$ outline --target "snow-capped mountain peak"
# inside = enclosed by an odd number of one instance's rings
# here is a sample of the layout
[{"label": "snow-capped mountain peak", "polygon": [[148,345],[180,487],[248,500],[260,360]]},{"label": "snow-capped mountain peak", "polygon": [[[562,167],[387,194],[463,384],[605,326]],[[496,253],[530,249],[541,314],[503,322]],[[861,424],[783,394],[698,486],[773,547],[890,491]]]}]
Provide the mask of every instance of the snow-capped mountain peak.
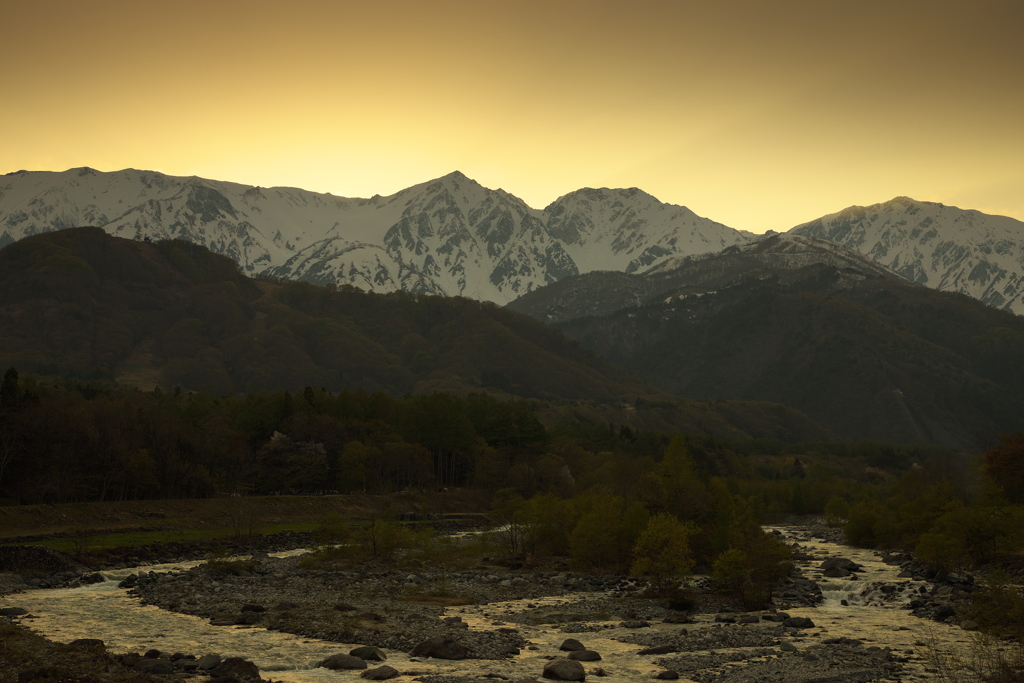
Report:
[{"label": "snow-capped mountain peak", "polygon": [[1024,314],[1024,223],[1014,219],[900,196],[886,202],[865,207],[853,206],[793,228],[790,232],[825,239],[855,250],[911,280],[936,289],[965,293],[994,307]]},{"label": "snow-capped mountain peak", "polygon": [[544,209],[544,217],[552,236],[562,241],[582,272],[597,270],[616,270],[634,272],[646,269],[672,256],[715,252],[732,245],[745,243],[752,238],[738,231],[695,214],[687,207],[663,203],[640,189],[583,188],[563,196]]},{"label": "snow-capped mountain peak", "polygon": [[468,296],[502,303],[565,276],[598,268],[639,269],[670,255],[711,251],[750,239],[734,230],[695,216],[686,208],[664,204],[635,188],[620,190],[582,190],[565,196],[541,212],[504,190],[490,190],[458,170],[387,196],[347,198],[284,187],[259,187],[131,169],[109,173],[80,167],[59,173],[22,171],[0,178],[0,246],[39,232],[83,225],[101,226],[109,233],[135,239],[186,239],[233,257],[246,272],[304,279],[321,284],[339,282],[379,291],[402,289],[415,292]]}]

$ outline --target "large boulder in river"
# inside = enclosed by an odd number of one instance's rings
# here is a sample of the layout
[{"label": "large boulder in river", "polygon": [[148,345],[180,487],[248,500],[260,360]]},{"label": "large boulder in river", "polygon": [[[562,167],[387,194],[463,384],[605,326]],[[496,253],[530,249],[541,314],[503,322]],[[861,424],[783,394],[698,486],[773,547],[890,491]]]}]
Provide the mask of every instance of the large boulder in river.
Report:
[{"label": "large boulder in river", "polygon": [[578,640],[573,638],[569,638],[564,640],[559,649],[563,651],[577,651],[586,649],[584,645]]},{"label": "large boulder in river", "polygon": [[388,665],[383,665],[373,669],[369,669],[360,674],[360,677],[369,680],[388,680],[401,675],[399,671]]},{"label": "large boulder in river", "polygon": [[345,670],[366,669],[367,665],[366,661],[356,656],[340,653],[328,657],[321,661],[318,666],[324,668],[335,670]]},{"label": "large boulder in river", "polygon": [[233,677],[241,681],[262,681],[258,668],[253,662],[237,657],[233,657],[225,660],[210,672],[212,677],[216,678],[227,677]]},{"label": "large boulder in river", "polygon": [[461,642],[450,636],[439,635],[431,637],[423,641],[413,648],[409,653],[413,656],[421,656],[453,660],[460,660],[466,658],[468,650]]},{"label": "large boulder in river", "polygon": [[851,571],[836,566],[825,569],[822,573],[824,577],[831,578],[844,578],[852,575]]},{"label": "large boulder in river", "polygon": [[566,681],[585,681],[585,674],[583,666],[577,661],[570,660],[565,658],[558,658],[546,664],[543,670],[542,676],[547,679]]},{"label": "large boulder in river", "polygon": [[863,566],[847,558],[835,557],[831,557],[823,561],[819,567],[820,569],[825,570],[836,568],[844,570],[848,572],[859,572],[863,571]]},{"label": "large boulder in river", "polygon": [[599,661],[602,659],[599,653],[595,651],[586,649],[584,650],[571,651],[567,656],[568,659],[576,661]]},{"label": "large boulder in river", "polygon": [[204,655],[197,660],[196,664],[196,668],[202,671],[207,671],[215,668],[221,663],[222,659],[219,654],[212,653]]},{"label": "large boulder in river", "polygon": [[379,648],[371,646],[360,646],[350,651],[348,654],[369,661],[385,661],[387,658],[386,654]]}]

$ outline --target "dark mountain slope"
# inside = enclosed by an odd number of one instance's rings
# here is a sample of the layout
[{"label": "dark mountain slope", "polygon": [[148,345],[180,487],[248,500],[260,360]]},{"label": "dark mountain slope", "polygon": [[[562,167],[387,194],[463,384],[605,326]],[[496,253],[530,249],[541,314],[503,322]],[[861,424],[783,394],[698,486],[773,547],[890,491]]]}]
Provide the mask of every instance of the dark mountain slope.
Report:
[{"label": "dark mountain slope", "polygon": [[220,393],[313,387],[384,390],[394,394],[481,390],[554,401],[598,402],[615,408],[583,410],[587,418],[598,416],[643,428],[690,429],[731,437],[762,436],[800,440],[828,438],[829,433],[789,408],[756,404],[694,405],[679,401],[622,371],[556,330],[526,316],[485,303],[459,298],[365,293],[352,288],[324,288],[301,282],[256,282],[241,275],[234,261],[181,241],[145,243],[111,237],[96,228],[79,228],[29,237],[0,250],[0,367],[16,366],[20,372],[118,380],[143,386],[163,385]]},{"label": "dark mountain slope", "polygon": [[603,356],[659,386],[689,398],[747,399],[778,402],[797,408],[846,438],[894,441],[925,441],[969,449],[991,442],[995,434],[1024,428],[1024,319],[988,307],[965,296],[938,292],[911,284],[847,251],[845,263],[822,256],[834,250],[806,239],[802,251],[794,246],[789,235],[754,244],[764,255],[786,253],[786,258],[773,256],[759,264],[752,247],[728,250],[717,256],[684,260],[673,269],[663,268],[633,286],[633,291],[648,290],[641,303],[601,315],[565,320],[567,310],[582,309],[609,298],[594,274],[591,288],[579,277],[521,298],[514,306],[538,316],[564,318],[557,326]]},{"label": "dark mountain slope", "polygon": [[469,300],[411,296],[403,293],[379,296],[352,290],[335,291],[302,283],[259,283],[240,275],[236,263],[189,243],[170,241],[148,244],[110,237],[98,229],[86,228],[30,237],[0,251],[0,303],[4,317],[3,357],[25,371],[113,378],[140,347],[146,350],[165,381],[195,389],[229,391],[328,386],[333,388],[361,386],[401,393],[416,390],[419,385],[457,377],[470,384],[485,375],[507,378],[505,389],[526,396],[607,399],[648,393],[642,384],[556,332],[528,318]]}]

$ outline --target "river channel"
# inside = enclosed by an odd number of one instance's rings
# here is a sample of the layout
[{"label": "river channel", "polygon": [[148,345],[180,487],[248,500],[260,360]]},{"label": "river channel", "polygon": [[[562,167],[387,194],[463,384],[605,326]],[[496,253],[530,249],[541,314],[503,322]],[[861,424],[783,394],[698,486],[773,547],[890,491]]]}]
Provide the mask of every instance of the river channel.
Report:
[{"label": "river channel", "polygon": [[[101,638],[112,652],[144,652],[151,649],[200,655],[209,653],[243,657],[257,664],[267,679],[300,683],[324,683],[358,679],[358,672],[317,669],[319,660],[358,645],[329,642],[248,626],[211,626],[206,619],[171,612],[141,603],[116,584],[127,575],[141,571],[163,572],[188,569],[198,563],[186,562],[104,572],[106,582],[70,589],[31,590],[5,599],[28,610],[34,618],[22,621],[35,631],[55,641],[67,642],[80,638]],[[820,606],[786,610],[792,616],[810,617],[817,626],[795,635],[800,646],[838,637],[856,638],[868,646],[890,647],[906,660],[900,680],[934,680],[928,659],[929,649],[950,652],[969,647],[971,636],[958,628],[916,618],[902,607],[925,583],[898,578],[899,568],[884,563],[871,551],[847,547],[814,538],[802,527],[777,527],[787,541],[799,543],[816,561],[804,564],[804,575],[819,582],[826,600]],[[638,646],[616,639],[630,634],[615,621],[593,623],[602,630],[574,635],[550,625],[512,624],[534,648],[524,649],[520,655],[504,660],[417,660],[402,652],[388,651],[388,663],[405,675],[393,680],[409,681],[421,675],[440,674],[470,676],[499,675],[514,680],[525,677],[539,677],[550,655],[566,637],[577,637],[602,655],[601,666],[609,683],[650,679],[664,668],[654,664],[651,657],[637,656]],[[473,629],[494,629],[502,618],[524,608],[527,603],[552,605],[588,599],[588,594],[572,594],[555,597],[449,608],[448,615],[459,616]],[[830,579],[821,575],[820,560],[839,555],[864,565],[856,580]],[[704,628],[719,628],[712,615],[698,615],[696,623],[685,626],[692,632]],[[678,624],[651,623],[651,631],[678,631]],[[714,653],[726,652],[729,648],[715,648]]]}]

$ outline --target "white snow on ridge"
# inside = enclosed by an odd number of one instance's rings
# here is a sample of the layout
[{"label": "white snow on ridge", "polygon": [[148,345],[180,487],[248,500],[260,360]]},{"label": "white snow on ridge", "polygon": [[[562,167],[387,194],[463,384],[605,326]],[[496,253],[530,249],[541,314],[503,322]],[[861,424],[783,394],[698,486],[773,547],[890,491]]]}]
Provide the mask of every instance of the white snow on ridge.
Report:
[{"label": "white snow on ridge", "polygon": [[[86,225],[100,226],[108,233],[137,240],[177,238],[199,243],[236,260],[246,274],[264,273],[322,284],[334,282],[381,292],[403,289],[410,292],[465,296],[502,303],[567,276],[598,270],[646,272],[684,257],[716,253],[731,247],[759,244],[764,238],[698,216],[684,206],[667,204],[638,189],[586,188],[569,193],[539,211],[504,190],[490,190],[457,171],[383,197],[347,198],[284,187],[267,188],[130,169],[107,173],[80,167],[62,172],[17,172],[0,177],[0,246],[42,232]],[[992,306],[1024,314],[1024,222],[901,197],[882,204],[849,208],[794,228],[786,235],[808,235],[849,248],[910,279],[933,288],[965,293]]]},{"label": "white snow on ridge", "polygon": [[623,189],[598,189],[584,188],[559,198],[544,210],[549,231],[563,242],[582,273],[597,270],[613,270],[635,272],[646,269],[672,256],[714,253],[732,245],[745,243],[757,238],[697,215],[684,206],[666,204],[637,188]]},{"label": "white snow on ridge", "polygon": [[[0,245],[42,232],[84,225],[100,226],[110,234],[133,239],[187,239],[234,258],[246,273],[265,273],[319,283],[338,282],[383,292],[401,288],[416,292],[469,296],[501,303],[566,276],[598,268],[638,269],[673,254],[714,251],[750,237],[696,216],[686,208],[664,204],[639,190],[584,190],[565,196],[541,212],[505,191],[487,189],[458,172],[402,190],[388,197],[346,198],[283,187],[265,188],[192,177],[178,177],[131,169],[107,173],[79,167],[62,172],[20,172],[0,177]],[[573,235],[564,229],[566,215],[585,228]],[[549,223],[562,215],[562,228],[554,231]]]},{"label": "white snow on ridge", "polygon": [[1024,315],[1024,223],[1008,217],[991,215],[930,202],[917,201],[904,197],[897,197],[891,201],[866,207],[854,206],[793,228],[790,232],[828,240],[859,252],[909,279],[936,289],[964,293],[995,307]]}]

